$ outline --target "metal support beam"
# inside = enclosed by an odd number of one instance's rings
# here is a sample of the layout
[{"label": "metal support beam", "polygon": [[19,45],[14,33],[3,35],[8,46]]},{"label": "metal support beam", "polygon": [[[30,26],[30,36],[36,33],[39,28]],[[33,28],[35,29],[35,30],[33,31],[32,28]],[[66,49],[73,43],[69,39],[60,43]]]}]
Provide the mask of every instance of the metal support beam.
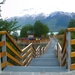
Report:
[{"label": "metal support beam", "polygon": [[67,52],[67,62],[66,60],[67,64],[68,71],[70,71],[71,59],[70,55],[71,51],[71,43],[70,45],[71,37],[71,32],[67,32],[66,34],[67,44],[66,48]]},{"label": "metal support beam", "polygon": [[[3,36],[2,34],[2,41],[5,41],[4,47],[3,45],[2,47],[2,52],[6,52],[6,35],[5,33]],[[2,60],[3,62],[7,62],[7,55],[3,57]]]}]

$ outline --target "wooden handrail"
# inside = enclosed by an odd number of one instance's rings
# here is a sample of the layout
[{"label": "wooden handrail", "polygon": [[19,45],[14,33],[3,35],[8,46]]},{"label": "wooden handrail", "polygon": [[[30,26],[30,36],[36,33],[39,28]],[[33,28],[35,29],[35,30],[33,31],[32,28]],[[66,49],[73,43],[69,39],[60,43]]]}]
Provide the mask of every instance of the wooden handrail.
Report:
[{"label": "wooden handrail", "polygon": [[30,48],[22,57],[23,59],[27,57],[25,56],[28,56],[29,53],[30,55],[32,48]]},{"label": "wooden handrail", "polygon": [[16,55],[17,55],[21,60],[22,58],[18,52],[16,52],[6,41],[6,46]]},{"label": "wooden handrail", "polygon": [[59,49],[58,50],[59,46],[57,43],[57,53],[58,59],[60,63],[60,66],[64,66],[66,63],[66,54],[67,56],[66,51],[67,42],[66,37],[66,31],[64,34],[64,38],[63,42],[62,49],[61,51],[58,51]]},{"label": "wooden handrail", "polygon": [[75,31],[75,28],[67,28],[66,31],[71,31],[69,32],[74,31]]},{"label": "wooden handrail", "polygon": [[36,50],[37,51],[40,47],[40,45],[39,45]]},{"label": "wooden handrail", "polygon": [[28,58],[23,61],[23,65],[27,63],[27,62],[30,58],[32,55],[32,53],[30,53],[28,57]]},{"label": "wooden handrail", "polygon": [[8,58],[10,58],[11,59],[19,65],[22,66],[22,63],[14,57],[8,53],[7,54]]},{"label": "wooden handrail", "polygon": [[[21,50],[13,40],[10,35],[6,31],[0,31],[0,33],[1,35],[6,35],[7,38],[8,38],[8,40],[10,40],[11,43],[14,45],[15,48],[12,47],[12,45],[9,44],[7,41],[2,41],[0,42],[0,46],[3,46],[6,45],[7,48],[10,50],[7,52],[7,51],[6,52],[2,52],[2,49],[0,54],[0,60],[1,60],[1,58],[3,58],[4,56],[6,56],[11,59],[11,60],[17,63],[17,64],[21,66],[23,65],[26,65],[26,66],[29,64],[33,56],[35,56],[35,54],[36,53],[34,49],[33,44],[31,43],[23,49]],[[1,65],[3,69],[5,66],[9,65],[9,66],[13,66],[13,64],[11,63],[9,61],[5,62],[3,60],[2,65]],[[15,57],[13,56],[14,54],[17,55]],[[11,55],[10,51],[12,52],[12,55]],[[17,51],[15,50],[16,47]],[[7,65],[6,63],[8,63]],[[9,53],[8,52],[9,52]],[[33,54],[34,54],[34,55]]]},{"label": "wooden handrail", "polygon": [[63,59],[66,53],[66,51],[67,41],[65,41],[65,44],[62,50],[63,50],[62,53],[62,59]]},{"label": "wooden handrail", "polygon": [[70,56],[73,57],[75,57],[75,52],[71,52]]},{"label": "wooden handrail", "polygon": [[[38,51],[38,54],[40,52],[40,46],[37,49],[34,48],[33,44],[31,43],[23,49],[21,50],[11,37],[6,31],[0,31],[0,34],[3,35],[2,37],[3,37],[2,41],[0,42],[0,45],[2,47],[2,49],[4,49],[4,50],[1,50],[1,53],[0,53],[0,60],[3,59],[4,57],[6,57],[6,59],[8,58],[9,59],[12,60],[12,61],[7,60],[6,61],[4,60],[1,62],[2,64],[1,64],[1,69],[4,68],[4,67],[9,65],[9,66],[15,66],[16,64],[21,66],[28,66],[31,61],[33,57],[36,57],[38,55],[36,54],[36,50]],[[15,62],[15,64],[12,63]],[[5,36],[5,35],[7,35]],[[8,39],[6,40],[6,39]],[[11,43],[9,44],[9,43]],[[16,47],[14,48],[14,47]],[[9,41],[8,40],[9,40]],[[8,42],[7,42],[8,41]],[[6,50],[7,49],[7,50]],[[12,62],[13,61],[13,62]]]},{"label": "wooden handrail", "polygon": [[40,45],[39,45],[36,50],[36,54],[38,58],[40,55],[40,49],[41,51]]},{"label": "wooden handrail", "polygon": [[62,48],[62,53],[63,53],[66,41],[66,31],[64,34],[64,38]]},{"label": "wooden handrail", "polygon": [[0,46],[3,46],[5,43],[5,41],[1,41],[0,44]]},{"label": "wooden handrail", "polygon": [[70,65],[70,70],[74,70],[75,68],[75,63]]},{"label": "wooden handrail", "polygon": [[1,52],[0,54],[0,58],[4,57],[5,55],[6,57],[6,52]]},{"label": "wooden handrail", "polygon": [[70,41],[70,44],[73,45],[75,44],[75,39],[74,39]]},{"label": "wooden handrail", "polygon": [[23,52],[21,50],[13,40],[7,32],[6,33],[7,37],[8,37],[15,47],[21,52]]},{"label": "wooden handrail", "polygon": [[[75,57],[75,51],[74,52],[71,52],[71,45],[75,45],[75,39],[71,39],[71,34],[70,33],[72,32],[75,31],[75,28],[67,28],[64,35],[64,41],[63,41],[62,52],[61,52],[62,57],[61,57],[61,66],[64,66],[65,65],[68,68],[68,70],[72,70],[75,69],[75,63],[74,63],[73,64],[71,63],[71,58]],[[67,49],[69,49],[67,50]],[[68,51],[68,50],[70,50]],[[67,35],[66,35],[67,34]]]},{"label": "wooden handrail", "polygon": [[32,46],[33,50],[32,48],[33,54],[34,59],[36,56],[36,50],[33,45],[32,43]]},{"label": "wooden handrail", "polygon": [[28,66],[31,61],[33,57],[30,57],[29,61],[28,62],[25,66]]},{"label": "wooden handrail", "polygon": [[33,45],[32,44],[31,42],[30,44],[23,49],[22,48],[22,52],[23,52],[28,48]]},{"label": "wooden handrail", "polygon": [[9,62],[8,61],[8,65],[11,66],[16,66],[14,65]]},{"label": "wooden handrail", "polygon": [[5,34],[6,34],[6,35],[10,40],[16,47],[21,53],[21,50],[20,49],[10,36],[6,31],[0,31],[0,34],[3,34],[1,35]]},{"label": "wooden handrail", "polygon": [[44,53],[47,51],[50,45],[51,41],[50,40],[44,48]]},{"label": "wooden handrail", "polygon": [[8,33],[5,31],[0,31],[0,35],[1,33],[2,35]]},{"label": "wooden handrail", "polygon": [[4,62],[1,64],[1,65],[3,69],[6,65],[6,62]]},{"label": "wooden handrail", "polygon": [[60,35],[54,35],[54,38],[63,38],[64,36],[64,34]]}]

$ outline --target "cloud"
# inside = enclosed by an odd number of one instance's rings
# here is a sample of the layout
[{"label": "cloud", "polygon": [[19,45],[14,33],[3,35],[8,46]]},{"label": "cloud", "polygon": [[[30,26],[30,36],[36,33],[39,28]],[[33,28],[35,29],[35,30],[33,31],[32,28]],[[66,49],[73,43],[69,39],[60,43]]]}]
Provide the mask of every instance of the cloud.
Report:
[{"label": "cloud", "polygon": [[45,15],[48,14],[49,14],[54,11],[60,11],[71,12],[75,12],[74,8],[75,6],[75,0],[6,0],[5,4],[2,5],[2,17],[7,17],[16,16],[20,16],[26,14],[31,14],[29,15],[34,14],[44,13]]},{"label": "cloud", "polygon": [[35,10],[33,8],[30,8],[22,10],[23,11],[30,11]]}]

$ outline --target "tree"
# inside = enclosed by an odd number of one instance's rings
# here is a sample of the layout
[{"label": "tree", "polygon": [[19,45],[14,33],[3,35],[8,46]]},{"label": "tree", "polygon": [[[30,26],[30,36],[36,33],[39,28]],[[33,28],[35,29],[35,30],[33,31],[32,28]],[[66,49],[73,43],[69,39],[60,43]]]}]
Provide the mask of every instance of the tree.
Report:
[{"label": "tree", "polygon": [[45,24],[43,24],[43,26],[44,32],[43,32],[45,36],[47,35],[50,30],[49,29],[47,25]]},{"label": "tree", "polygon": [[68,28],[72,28],[75,27],[75,20],[74,19],[70,19],[72,20],[69,22]]},{"label": "tree", "polygon": [[49,27],[48,29],[47,25],[43,24],[42,22],[38,20],[38,22],[37,20],[34,24],[34,28],[35,36],[37,37],[41,37],[41,35],[46,35],[49,31]]},{"label": "tree", "polygon": [[30,24],[28,24],[22,27],[20,34],[20,37],[27,37],[27,32],[29,31],[34,32],[36,37],[41,37],[41,35],[46,35],[49,31],[49,29],[47,25],[42,23],[43,22],[37,21],[36,21],[33,26]]},{"label": "tree", "polygon": [[65,30],[61,29],[58,33],[58,35],[64,34]]},{"label": "tree", "polygon": [[[69,23],[68,28],[72,28],[75,27],[75,19],[71,19],[71,21]],[[72,39],[75,39],[75,32],[72,32],[71,35]]]},{"label": "tree", "polygon": [[0,19],[0,31],[6,31],[10,34],[13,30],[14,31],[18,30],[20,26],[15,25],[18,23],[16,19],[12,21],[8,22],[7,20]]},{"label": "tree", "polygon": [[26,24],[28,25],[23,26],[20,33],[20,37],[27,37],[27,31],[32,31],[33,33],[34,29],[33,26],[30,24]]},{"label": "tree", "polygon": [[[75,27],[75,19],[71,19],[71,21],[69,23],[68,28],[72,28]],[[71,32],[71,38],[74,39],[75,39],[75,32]]]}]

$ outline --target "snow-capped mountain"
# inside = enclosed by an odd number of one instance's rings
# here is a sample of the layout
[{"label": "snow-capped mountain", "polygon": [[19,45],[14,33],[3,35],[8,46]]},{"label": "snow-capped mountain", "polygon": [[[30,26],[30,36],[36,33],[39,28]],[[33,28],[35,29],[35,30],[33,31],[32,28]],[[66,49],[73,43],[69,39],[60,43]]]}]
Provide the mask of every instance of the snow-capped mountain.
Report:
[{"label": "snow-capped mountain", "polygon": [[12,17],[8,19],[9,21],[14,19],[17,18],[18,24],[16,25],[20,25],[23,26],[27,24],[32,24],[33,25],[37,19],[38,20],[39,20],[44,23],[47,24],[51,31],[59,31],[61,29],[66,29],[68,25],[70,20],[73,19],[75,19],[75,13],[74,12],[70,13],[69,12],[55,11],[57,12],[52,12],[52,13],[46,16],[45,17],[44,13],[36,14],[38,15],[32,14],[34,15],[28,15],[28,14],[23,16],[17,17],[19,16]]}]

